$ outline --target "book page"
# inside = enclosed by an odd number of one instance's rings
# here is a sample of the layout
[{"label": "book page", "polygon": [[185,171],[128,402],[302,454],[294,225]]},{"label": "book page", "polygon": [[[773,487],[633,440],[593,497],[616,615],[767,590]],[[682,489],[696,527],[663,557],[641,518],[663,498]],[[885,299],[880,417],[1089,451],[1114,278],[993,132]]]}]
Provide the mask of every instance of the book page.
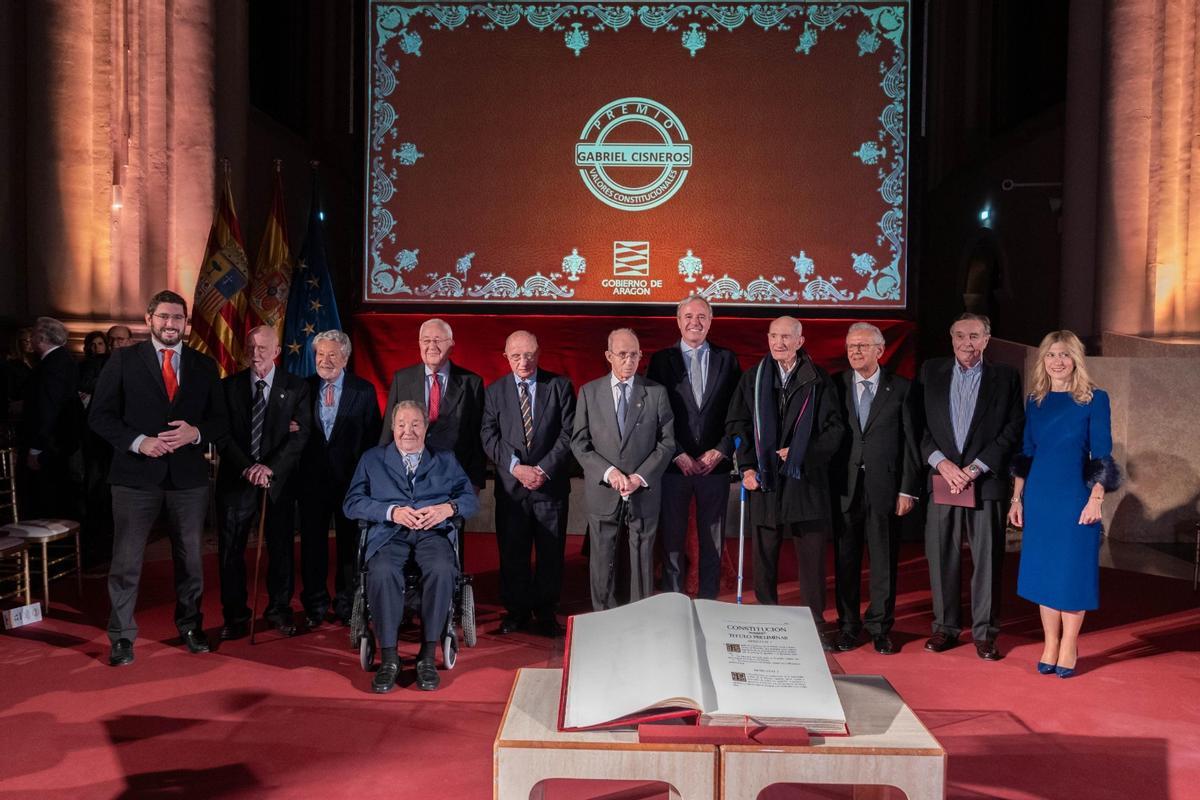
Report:
[{"label": "book page", "polygon": [[563,725],[567,728],[596,726],[656,706],[689,706],[700,710],[711,707],[714,696],[711,690],[706,691],[704,678],[701,673],[702,654],[691,598],[677,593],[664,593],[623,607],[573,616]]},{"label": "book page", "polygon": [[811,612],[807,607],[744,605],[696,599],[695,606],[717,702],[711,716],[745,715],[761,721],[782,719],[823,720],[844,725],[845,716],[830,673]]}]

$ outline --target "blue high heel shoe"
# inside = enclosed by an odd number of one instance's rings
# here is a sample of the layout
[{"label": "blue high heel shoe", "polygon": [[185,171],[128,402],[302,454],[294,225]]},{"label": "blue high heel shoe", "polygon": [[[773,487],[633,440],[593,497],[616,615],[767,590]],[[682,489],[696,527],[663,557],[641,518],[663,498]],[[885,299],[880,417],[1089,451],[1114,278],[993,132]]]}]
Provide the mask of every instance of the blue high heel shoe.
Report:
[{"label": "blue high heel shoe", "polygon": [[1045,675],[1054,674],[1056,671],[1056,665],[1051,663],[1039,662],[1037,664],[1037,671],[1041,674]]},{"label": "blue high heel shoe", "polygon": [[1069,678],[1076,674],[1076,670],[1074,667],[1068,668],[1055,665],[1054,670],[1058,677],[1064,679]]}]

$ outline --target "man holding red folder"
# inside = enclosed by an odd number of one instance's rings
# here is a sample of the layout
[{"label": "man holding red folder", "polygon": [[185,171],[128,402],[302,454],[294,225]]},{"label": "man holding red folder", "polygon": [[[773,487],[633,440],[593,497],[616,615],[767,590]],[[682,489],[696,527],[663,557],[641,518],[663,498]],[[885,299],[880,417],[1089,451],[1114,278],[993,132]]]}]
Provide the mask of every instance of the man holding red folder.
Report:
[{"label": "man holding red folder", "polygon": [[980,659],[999,660],[997,645],[1001,566],[1003,559],[1009,460],[1021,443],[1024,420],[1020,374],[1010,367],[983,361],[983,354],[991,337],[988,317],[965,312],[950,328],[954,357],[931,360],[922,365],[920,376],[926,425],[921,446],[922,456],[933,470],[930,480],[931,502],[927,513],[925,537],[934,615],[933,634],[924,647],[938,653],[956,646],[961,629],[961,541],[966,533],[974,567],[971,583],[972,636]]}]

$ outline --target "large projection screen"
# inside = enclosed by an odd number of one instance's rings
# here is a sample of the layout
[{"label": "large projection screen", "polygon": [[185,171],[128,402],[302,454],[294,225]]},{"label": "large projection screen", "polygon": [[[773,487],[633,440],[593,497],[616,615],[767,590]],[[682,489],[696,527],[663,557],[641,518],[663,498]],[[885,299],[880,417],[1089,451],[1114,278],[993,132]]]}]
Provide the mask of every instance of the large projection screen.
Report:
[{"label": "large projection screen", "polygon": [[910,14],[908,2],[689,5],[411,4],[371,2],[369,12],[369,138],[366,151],[366,247],[363,300],[372,304],[533,304],[586,314],[587,304],[672,303],[692,293],[729,306],[905,309],[907,301],[908,111]]}]

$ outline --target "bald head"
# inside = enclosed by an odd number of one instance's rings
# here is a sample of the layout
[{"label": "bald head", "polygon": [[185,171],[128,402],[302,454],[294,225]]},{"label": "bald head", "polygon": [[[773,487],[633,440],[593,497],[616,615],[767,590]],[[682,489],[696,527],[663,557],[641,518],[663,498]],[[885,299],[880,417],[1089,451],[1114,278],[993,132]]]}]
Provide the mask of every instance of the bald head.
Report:
[{"label": "bald head", "polygon": [[278,334],[272,326],[261,325],[252,329],[247,336],[246,355],[253,373],[263,379],[269,374],[281,352]]},{"label": "bald head", "polygon": [[788,316],[784,316],[776,319],[771,322],[768,333],[768,343],[772,358],[789,369],[795,363],[798,352],[804,344],[804,338],[802,334],[802,324],[798,319]]},{"label": "bald head", "polygon": [[519,379],[526,380],[532,377],[536,373],[539,353],[539,346],[536,337],[528,331],[518,330],[508,336],[505,343],[504,354],[514,375]]}]

